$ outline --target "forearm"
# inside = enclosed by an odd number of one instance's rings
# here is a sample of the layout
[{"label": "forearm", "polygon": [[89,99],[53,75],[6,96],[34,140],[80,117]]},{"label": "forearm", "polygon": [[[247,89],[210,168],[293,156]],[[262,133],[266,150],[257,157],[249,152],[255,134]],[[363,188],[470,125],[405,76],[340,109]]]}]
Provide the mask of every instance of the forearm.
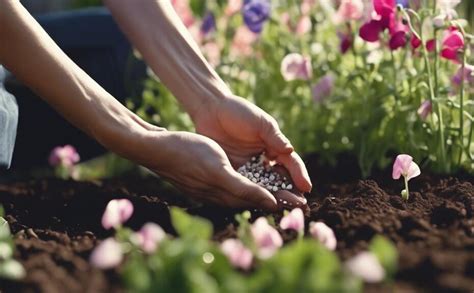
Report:
[{"label": "forearm", "polygon": [[102,88],[64,54],[61,50],[22,6],[19,1],[11,0],[0,0],[0,63],[6,66],[19,79],[33,90],[68,120],[107,147],[119,153],[127,153],[130,146],[130,136],[138,135],[142,129],[136,117]]},{"label": "forearm", "polygon": [[134,45],[140,52],[154,72],[171,91],[191,116],[204,104],[229,95],[230,91],[227,86],[220,78],[205,59],[184,25],[176,14],[169,1],[157,0],[138,0],[134,1],[124,0],[104,0],[122,29]]}]

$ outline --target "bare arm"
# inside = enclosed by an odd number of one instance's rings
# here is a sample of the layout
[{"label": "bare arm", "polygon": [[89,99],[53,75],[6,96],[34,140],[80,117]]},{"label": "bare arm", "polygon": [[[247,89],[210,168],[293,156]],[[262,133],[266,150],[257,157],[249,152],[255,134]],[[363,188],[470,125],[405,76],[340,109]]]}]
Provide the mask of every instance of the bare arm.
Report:
[{"label": "bare arm", "polygon": [[0,64],[4,65],[19,79],[27,85],[72,123],[107,147],[121,154],[131,154],[131,149],[136,148],[131,142],[135,141],[133,137],[142,135],[148,126],[131,112],[118,102],[73,62],[64,53],[17,0],[0,0]]},{"label": "bare arm", "polygon": [[136,48],[141,52],[147,63],[172,92],[189,114],[193,117],[202,105],[220,98],[231,95],[230,90],[205,59],[201,53],[197,45],[184,25],[179,18],[168,0],[103,0],[123,30]]}]

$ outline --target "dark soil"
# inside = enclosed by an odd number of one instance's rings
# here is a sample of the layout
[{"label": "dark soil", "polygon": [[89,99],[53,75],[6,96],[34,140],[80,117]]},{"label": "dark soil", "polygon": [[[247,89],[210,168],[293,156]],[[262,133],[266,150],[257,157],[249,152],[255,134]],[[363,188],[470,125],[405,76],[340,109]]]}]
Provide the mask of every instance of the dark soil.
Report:
[{"label": "dark soil", "polygon": [[[474,178],[460,175],[455,178],[423,175],[411,181],[411,196],[408,202],[402,200],[399,193],[402,188],[402,182],[393,181],[388,172],[379,172],[372,180],[358,180],[357,170],[350,169],[355,165],[347,162],[338,168],[324,169],[317,166],[314,156],[307,159],[315,189],[308,197],[310,210],[306,221],[322,220],[335,230],[338,241],[337,253],[345,259],[366,248],[371,238],[377,234],[383,234],[395,243],[399,251],[399,270],[393,287],[368,287],[369,291],[379,292],[393,290],[407,292],[417,291],[474,292]],[[235,235],[232,210],[192,205],[154,178],[138,178],[128,177],[98,182],[77,182],[52,179],[0,184],[0,200],[6,211],[6,218],[11,226],[17,250],[16,256],[27,268],[27,278],[18,283],[0,281],[0,292],[122,292],[118,275],[115,271],[104,272],[93,268],[88,264],[88,256],[98,241],[110,235],[100,225],[100,218],[107,202],[113,198],[129,198],[135,205],[134,215],[127,225],[137,230],[146,221],[158,222],[168,233],[173,233],[169,219],[168,204],[187,207],[189,212],[209,218],[215,225],[215,239],[219,240]],[[294,238],[294,234],[284,233],[285,241]]]}]

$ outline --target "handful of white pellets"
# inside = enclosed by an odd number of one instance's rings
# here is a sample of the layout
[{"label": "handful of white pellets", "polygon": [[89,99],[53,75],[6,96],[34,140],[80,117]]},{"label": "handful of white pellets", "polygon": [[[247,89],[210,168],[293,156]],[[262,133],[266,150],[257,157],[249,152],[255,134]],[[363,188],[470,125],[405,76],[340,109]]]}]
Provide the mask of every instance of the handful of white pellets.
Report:
[{"label": "handful of white pellets", "polygon": [[237,169],[238,173],[270,191],[275,192],[279,190],[292,190],[293,186],[287,178],[283,176],[272,170],[272,167],[266,159],[263,154],[258,157],[254,157],[248,162],[242,166]]}]

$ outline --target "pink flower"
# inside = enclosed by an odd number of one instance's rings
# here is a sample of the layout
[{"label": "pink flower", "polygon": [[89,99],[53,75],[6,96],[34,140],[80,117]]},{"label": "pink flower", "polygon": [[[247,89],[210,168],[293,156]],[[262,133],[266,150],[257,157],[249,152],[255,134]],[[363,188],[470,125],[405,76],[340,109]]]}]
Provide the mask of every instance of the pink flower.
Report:
[{"label": "pink flower", "polygon": [[301,54],[295,53],[291,53],[284,57],[281,64],[281,73],[286,81],[290,81],[299,79],[302,80],[309,80],[312,76],[312,70],[311,61],[309,57],[302,56]]},{"label": "pink flower", "polygon": [[464,38],[462,34],[455,28],[451,28],[446,31],[442,44],[441,56],[446,59],[454,61],[459,63],[459,55],[460,51],[464,49]]},{"label": "pink flower", "polygon": [[153,253],[157,248],[160,242],[164,241],[166,234],[160,226],[151,222],[149,222],[144,224],[138,233],[136,233],[138,244],[140,245],[144,252],[149,253]]},{"label": "pink flower", "polygon": [[231,50],[231,55],[236,56],[250,56],[253,52],[252,44],[258,39],[258,35],[249,30],[246,26],[240,26],[237,30],[232,41]]},{"label": "pink flower", "polygon": [[463,72],[462,67],[461,65],[454,76],[453,76],[451,80],[453,84],[455,87],[459,87],[461,84],[463,79],[463,77],[465,82],[469,85],[473,83],[474,83],[474,78],[473,74],[474,70],[474,66],[467,64],[466,64]]},{"label": "pink flower", "polygon": [[339,22],[354,20],[358,20],[359,19],[363,16],[364,8],[364,3],[360,0],[342,0],[338,10],[336,14],[336,21]]},{"label": "pink flower", "polygon": [[329,73],[325,75],[312,87],[312,96],[313,100],[315,103],[319,103],[323,101],[326,97],[330,96],[334,87],[335,77],[332,73]]},{"label": "pink flower", "polygon": [[66,145],[62,147],[61,146],[55,147],[51,152],[49,158],[49,164],[52,166],[60,166],[70,167],[74,165],[76,163],[80,161],[80,157],[76,150],[73,146],[69,145]]},{"label": "pink flower", "polygon": [[328,249],[333,251],[336,248],[337,242],[336,238],[332,229],[322,222],[310,222],[309,227],[309,231],[313,238],[317,240]]},{"label": "pink flower", "polygon": [[133,205],[128,199],[115,199],[110,201],[107,205],[102,218],[102,226],[106,229],[114,228],[119,226],[128,220],[131,216],[134,210]]},{"label": "pink flower", "polygon": [[435,51],[436,41],[435,39],[431,39],[426,42],[426,48],[428,52],[432,52]]},{"label": "pink flower", "polygon": [[399,48],[401,48],[405,46],[407,42],[407,35],[405,31],[399,30],[401,31],[398,31],[392,35],[389,42],[389,46],[391,50],[395,50]]},{"label": "pink flower", "polygon": [[377,20],[372,20],[362,25],[359,31],[359,34],[361,38],[368,42],[375,42],[379,41],[380,34],[383,30],[383,28],[381,22]]},{"label": "pink flower", "polygon": [[420,117],[422,120],[426,120],[427,116],[432,113],[432,105],[430,100],[427,100],[423,101],[419,108],[418,107],[417,113]]},{"label": "pink flower", "polygon": [[281,219],[280,224],[280,228],[286,230],[286,229],[290,229],[294,230],[298,232],[303,232],[304,230],[304,218],[303,211],[299,208],[295,208],[288,214]]},{"label": "pink flower", "polygon": [[113,238],[108,238],[101,242],[93,251],[90,257],[90,261],[92,265],[98,268],[103,269],[108,269],[113,268],[119,265],[123,258],[123,253],[121,245]]},{"label": "pink flower", "polygon": [[340,50],[342,54],[344,54],[352,47],[353,39],[352,34],[349,32],[338,32],[338,36],[340,41]]},{"label": "pink flower", "polygon": [[171,0],[171,3],[179,17],[180,17],[185,26],[189,28],[191,26],[195,23],[195,20],[192,12],[189,5],[189,0]]},{"label": "pink flower", "polygon": [[252,252],[246,247],[244,245],[240,240],[236,239],[226,239],[221,245],[221,250],[227,257],[232,265],[236,267],[244,270],[248,270],[252,265],[253,257]]},{"label": "pink flower", "polygon": [[216,67],[220,62],[221,58],[221,53],[219,45],[216,42],[210,41],[204,44],[201,48],[208,61],[211,65],[211,66]]},{"label": "pink flower", "polygon": [[374,9],[377,13],[383,17],[387,17],[394,13],[394,10],[396,6],[396,0],[373,0],[373,5]]},{"label": "pink flower", "polygon": [[251,233],[253,237],[258,252],[258,256],[263,259],[267,259],[274,255],[283,244],[283,240],[277,230],[270,225],[265,217],[260,217],[252,224],[251,229]]},{"label": "pink flower", "polygon": [[366,282],[370,283],[374,283],[379,282],[383,280],[385,276],[385,271],[375,255],[369,252],[361,252],[352,258],[348,260],[345,264],[346,268],[354,275],[361,278]]},{"label": "pink flower", "polygon": [[313,7],[315,7],[316,3],[316,0],[303,0],[300,6],[301,13],[304,15],[306,15],[310,14]]},{"label": "pink flower", "polygon": [[311,22],[311,18],[308,16],[304,16],[302,17],[301,17],[297,24],[296,29],[295,31],[297,35],[303,35],[307,33],[311,30],[312,23]]},{"label": "pink flower", "polygon": [[392,177],[394,180],[398,180],[401,176],[407,177],[407,181],[411,179],[420,175],[421,173],[419,166],[414,162],[412,157],[406,154],[401,154],[397,156],[393,166]]},{"label": "pink flower", "polygon": [[228,4],[225,9],[225,15],[227,16],[231,16],[237,13],[241,10],[242,6],[242,0],[229,0],[228,3]]}]

